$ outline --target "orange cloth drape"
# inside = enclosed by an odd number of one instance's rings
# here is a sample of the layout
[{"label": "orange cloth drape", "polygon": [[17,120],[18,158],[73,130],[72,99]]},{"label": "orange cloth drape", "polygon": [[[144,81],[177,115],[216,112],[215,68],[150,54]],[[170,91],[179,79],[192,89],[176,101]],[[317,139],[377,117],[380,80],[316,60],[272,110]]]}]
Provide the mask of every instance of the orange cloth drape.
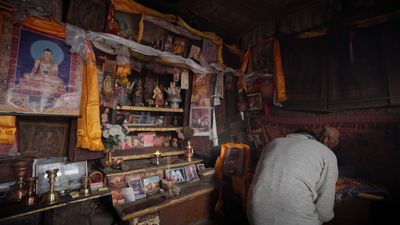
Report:
[{"label": "orange cloth drape", "polygon": [[[217,159],[214,167],[216,176],[220,182],[223,182],[223,168],[225,156],[227,149],[232,148],[238,149],[242,151],[245,151],[244,168],[242,176],[232,176],[232,183],[234,191],[240,195],[241,201],[243,208],[245,208],[247,199],[247,195],[248,191],[251,181],[252,176],[251,167],[250,152],[250,148],[247,144],[226,143],[221,146],[221,151]],[[217,202],[215,206],[215,212],[222,213],[223,200],[222,197],[222,185],[219,190],[219,194]]]},{"label": "orange cloth drape", "polygon": [[94,52],[89,52],[87,57],[89,61],[84,67],[84,75],[82,81],[82,87],[81,104],[80,111],[81,117],[78,118],[77,141],[77,147],[84,148],[93,151],[100,151],[104,150],[104,146],[101,140],[101,136],[102,134],[101,129],[99,107],[99,94],[96,68]]},{"label": "orange cloth drape", "polygon": [[275,39],[274,42],[273,50],[274,58],[275,80],[276,88],[276,102],[281,103],[282,103],[288,100],[286,93],[285,80],[283,70],[281,52],[280,47],[280,43],[278,39]]},{"label": "orange cloth drape", "polygon": [[115,10],[127,13],[145,14],[157,17],[162,19],[170,23],[175,23],[183,27],[193,34],[200,37],[208,39],[215,43],[218,47],[218,64],[223,65],[222,50],[223,46],[223,40],[219,36],[212,32],[203,32],[198,30],[191,27],[183,20],[179,17],[171,14],[167,14],[163,13],[157,11],[146,7],[132,0],[111,0],[113,6],[114,6]]},{"label": "orange cloth drape", "polygon": [[[101,140],[101,130],[99,108],[99,96],[95,58],[92,51],[87,57],[90,61],[84,67],[82,83],[82,93],[80,109],[80,117],[78,118],[77,147],[88,149],[94,151],[98,151],[105,150]],[[31,29],[61,38],[66,38],[66,32],[65,25],[56,22],[34,17],[27,17],[22,23],[22,25]]]},{"label": "orange cloth drape", "polygon": [[35,17],[28,17],[21,23],[22,25],[31,29],[34,30],[54,36],[61,38],[65,38],[66,36],[66,32],[65,25],[57,22],[53,21],[46,20]]},{"label": "orange cloth drape", "polygon": [[14,135],[16,131],[16,117],[14,116],[0,116],[0,144],[13,144],[14,142]]}]

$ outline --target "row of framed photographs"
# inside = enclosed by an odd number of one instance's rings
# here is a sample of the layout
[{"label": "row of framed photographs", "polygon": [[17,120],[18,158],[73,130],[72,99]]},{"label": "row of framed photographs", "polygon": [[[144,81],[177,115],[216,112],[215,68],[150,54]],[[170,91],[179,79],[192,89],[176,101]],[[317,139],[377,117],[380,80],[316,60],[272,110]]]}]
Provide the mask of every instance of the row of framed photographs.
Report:
[{"label": "row of framed photographs", "polygon": [[[129,187],[116,188],[111,191],[113,204],[117,205],[135,201],[157,193],[160,188],[160,180],[161,182],[160,174],[153,175],[141,178],[142,177],[127,177],[125,182],[127,183]],[[196,170],[196,166],[193,164],[183,167],[173,168],[165,170],[165,178],[168,180],[173,180],[177,183],[188,182],[194,182],[200,180]],[[197,164],[197,167],[199,170],[204,169],[204,164]]]}]

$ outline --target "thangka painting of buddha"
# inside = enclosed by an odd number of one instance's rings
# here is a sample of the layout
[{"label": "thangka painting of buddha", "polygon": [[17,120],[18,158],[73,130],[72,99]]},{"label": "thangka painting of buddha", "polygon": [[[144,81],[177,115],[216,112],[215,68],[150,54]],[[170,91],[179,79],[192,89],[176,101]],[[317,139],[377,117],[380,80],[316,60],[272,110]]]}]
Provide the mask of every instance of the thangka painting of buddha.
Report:
[{"label": "thangka painting of buddha", "polygon": [[81,90],[82,66],[79,57],[70,53],[68,47],[63,40],[15,26],[13,31],[10,58],[10,63],[8,72],[6,104],[0,106],[0,111],[11,111],[29,113],[49,114],[78,115]]}]

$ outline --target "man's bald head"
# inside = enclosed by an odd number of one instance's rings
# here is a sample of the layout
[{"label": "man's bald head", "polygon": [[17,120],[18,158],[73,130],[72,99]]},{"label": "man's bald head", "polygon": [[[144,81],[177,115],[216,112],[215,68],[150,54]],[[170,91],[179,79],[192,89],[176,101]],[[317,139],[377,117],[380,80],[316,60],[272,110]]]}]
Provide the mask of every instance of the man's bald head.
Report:
[{"label": "man's bald head", "polygon": [[327,146],[328,148],[333,149],[337,146],[339,142],[339,138],[340,134],[338,130],[336,128],[332,127],[326,126],[321,133],[320,138],[320,142]]}]

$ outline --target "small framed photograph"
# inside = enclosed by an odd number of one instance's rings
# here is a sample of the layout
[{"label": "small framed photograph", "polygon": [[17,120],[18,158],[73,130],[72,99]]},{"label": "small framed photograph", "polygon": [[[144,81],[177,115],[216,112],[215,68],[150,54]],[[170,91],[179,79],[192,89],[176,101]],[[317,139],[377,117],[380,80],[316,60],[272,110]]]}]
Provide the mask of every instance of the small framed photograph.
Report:
[{"label": "small framed photograph", "polygon": [[205,169],[205,165],[202,163],[196,165],[197,167],[197,171],[201,171]]},{"label": "small framed photograph", "polygon": [[248,131],[248,133],[262,133],[262,124],[260,118],[260,116],[252,115],[251,115],[247,117]]},{"label": "small framed photograph", "polygon": [[132,147],[135,148],[143,148],[144,146],[144,141],[143,136],[133,136],[131,137],[132,141]]},{"label": "small framed photograph", "polygon": [[187,181],[192,182],[199,180],[199,177],[196,171],[196,168],[194,164],[190,165],[184,167],[187,180]]},{"label": "small framed photograph", "polygon": [[135,201],[135,196],[132,188],[128,187],[124,187],[126,188],[116,189],[111,191],[112,201],[113,205],[118,205],[126,203]]},{"label": "small framed photograph", "polygon": [[125,181],[125,176],[123,175],[120,175],[116,176],[109,176],[107,177],[108,185],[109,187],[114,188],[120,188],[127,187],[126,180]]},{"label": "small framed photograph", "polygon": [[129,115],[128,118],[127,122],[129,123],[127,124],[140,124],[141,116],[139,115]]},{"label": "small framed photograph", "polygon": [[189,58],[191,58],[197,61],[199,61],[200,54],[201,52],[201,48],[197,46],[193,45],[191,45],[190,51],[188,57]]},{"label": "small framed photograph", "polygon": [[135,199],[140,199],[146,197],[146,193],[141,179],[139,178],[135,178],[137,179],[132,179],[128,180],[129,187],[130,186],[133,190],[133,192],[135,196]]},{"label": "small framed photograph", "polygon": [[172,49],[172,53],[175,55],[179,55],[184,57],[184,56],[186,49],[186,39],[178,37],[176,37],[173,42]]},{"label": "small framed photograph", "polygon": [[259,93],[254,93],[252,94],[248,94],[247,97],[248,102],[249,106],[249,111],[256,110],[262,110],[262,101],[261,94]]},{"label": "small framed photograph", "polygon": [[174,39],[172,35],[168,34],[166,37],[165,42],[164,40],[164,44],[163,51],[170,52],[172,51],[173,41]]},{"label": "small framed photograph", "polygon": [[165,170],[165,176],[167,180],[173,180],[177,183],[180,183],[186,181],[186,176],[185,171],[183,167],[178,167],[180,168],[174,168]]},{"label": "small framed photograph", "polygon": [[144,189],[147,195],[157,194],[160,188],[160,176],[156,175],[157,176],[152,176],[144,178],[143,177],[143,181]]}]

